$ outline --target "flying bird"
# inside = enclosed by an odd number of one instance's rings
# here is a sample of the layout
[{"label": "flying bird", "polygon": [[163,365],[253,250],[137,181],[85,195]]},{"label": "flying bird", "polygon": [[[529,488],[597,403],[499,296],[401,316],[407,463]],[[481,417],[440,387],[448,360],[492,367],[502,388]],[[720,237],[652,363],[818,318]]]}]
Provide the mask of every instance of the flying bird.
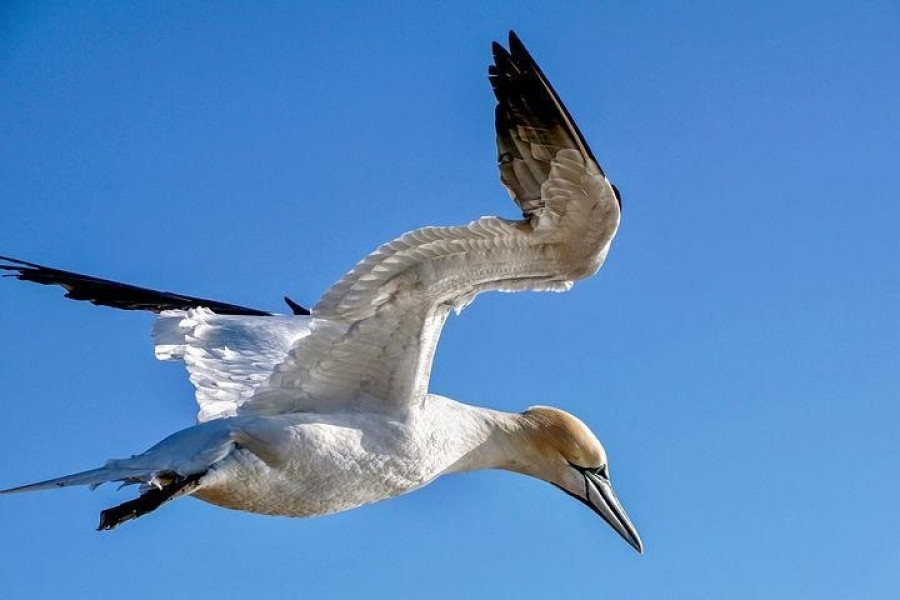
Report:
[{"label": "flying bird", "polygon": [[500,178],[524,216],[520,221],[487,216],[461,226],[420,228],[381,245],[332,286],[310,311],[286,297],[291,316],[206,299],[152,290],[3,257],[0,268],[22,280],[65,287],[68,297],[117,308],[158,312],[152,333],[158,359],[183,361],[196,391],[199,411],[196,424],[169,436],[139,455],[107,461],[103,467],[6,490],[4,494],[77,485],[139,484],[139,497],[101,512],[99,529],[106,530],[145,514],[178,497],[191,496],[223,507],[266,514],[302,517],[342,511],[418,489],[444,474],[484,469],[504,469],[545,480],[592,509],[640,553],[642,541],[612,489],[606,449],[582,421],[561,409],[537,405],[515,414],[470,405],[428,392],[430,373],[439,334],[451,310],[459,311],[483,291],[566,291],[578,280],[591,276],[603,265],[620,221],[621,201],[557,93],[514,32],[510,32],[508,50],[495,42],[488,76],[497,100],[495,118]]}]

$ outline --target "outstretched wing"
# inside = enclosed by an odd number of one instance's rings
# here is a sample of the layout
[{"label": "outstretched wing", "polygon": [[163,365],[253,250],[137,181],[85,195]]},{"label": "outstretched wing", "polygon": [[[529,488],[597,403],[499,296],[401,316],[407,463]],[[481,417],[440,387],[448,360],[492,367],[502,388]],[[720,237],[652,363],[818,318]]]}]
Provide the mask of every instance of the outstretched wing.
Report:
[{"label": "outstretched wing", "polygon": [[494,43],[494,62],[489,75],[497,100],[496,121],[501,179],[525,214],[520,222],[489,216],[459,227],[429,227],[410,232],[378,248],[332,287],[313,309],[309,334],[296,341],[283,361],[240,409],[238,414],[269,414],[289,411],[359,409],[401,414],[426,395],[433,355],[444,322],[451,308],[461,309],[481,291],[567,290],[575,280],[591,276],[602,265],[618,226],[621,211],[617,196],[558,96],[515,34],[510,34],[510,52]]},{"label": "outstretched wing", "polygon": [[[169,310],[186,310],[199,307],[204,307],[217,314],[267,316],[274,313],[218,301],[150,289],[53,268],[17,259],[0,256],[0,270],[10,271],[8,276],[44,285],[59,285],[67,290],[65,296],[75,300],[85,300],[97,305],[106,306],[126,310],[144,310],[157,313]],[[289,299],[284,298],[294,314],[307,316],[310,312]]]}]

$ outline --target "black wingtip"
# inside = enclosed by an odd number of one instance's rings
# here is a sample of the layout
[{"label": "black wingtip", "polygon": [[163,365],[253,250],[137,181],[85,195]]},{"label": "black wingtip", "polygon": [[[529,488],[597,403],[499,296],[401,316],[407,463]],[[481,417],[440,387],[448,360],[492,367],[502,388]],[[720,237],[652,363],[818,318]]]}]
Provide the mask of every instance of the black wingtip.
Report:
[{"label": "black wingtip", "polygon": [[[25,267],[39,268],[42,266],[37,264],[3,255],[0,255],[0,260]],[[2,266],[6,269],[9,270],[15,269],[20,267]]]},{"label": "black wingtip", "polygon": [[0,261],[9,264],[0,264],[0,271],[9,271],[9,276],[22,280],[44,285],[58,285],[66,290],[65,297],[75,300],[84,300],[99,306],[106,306],[126,310],[144,310],[157,313],[167,310],[183,310],[203,306],[218,314],[270,316],[270,312],[212,300],[155,290],[50,267],[10,257],[0,256]]},{"label": "black wingtip", "polygon": [[[555,108],[562,112],[573,135],[580,144],[582,152],[600,167],[601,174],[605,174],[571,115],[542,70],[514,30],[509,30],[509,47],[508,51],[495,42],[495,49],[494,55],[496,67],[491,80],[497,96],[497,86],[494,82],[516,79],[511,83],[507,81],[505,85],[523,87],[529,85],[529,80],[537,80],[551,98]],[[498,100],[503,104],[504,100],[498,95]],[[499,46],[502,53],[495,50]]]},{"label": "black wingtip", "polygon": [[513,59],[521,63],[525,63],[529,68],[540,71],[533,57],[524,44],[515,32],[511,30],[509,38],[509,52]]},{"label": "black wingtip", "polygon": [[289,307],[294,315],[302,316],[311,315],[310,311],[297,303],[287,296],[284,296],[284,301]]},{"label": "black wingtip", "polygon": [[514,30],[509,30],[509,40],[510,52],[513,54],[523,53],[524,54],[530,56],[523,43],[519,37]]},{"label": "black wingtip", "polygon": [[497,60],[508,60],[511,58],[509,53],[505,47],[498,42],[494,41],[492,43],[492,53],[496,61]]}]

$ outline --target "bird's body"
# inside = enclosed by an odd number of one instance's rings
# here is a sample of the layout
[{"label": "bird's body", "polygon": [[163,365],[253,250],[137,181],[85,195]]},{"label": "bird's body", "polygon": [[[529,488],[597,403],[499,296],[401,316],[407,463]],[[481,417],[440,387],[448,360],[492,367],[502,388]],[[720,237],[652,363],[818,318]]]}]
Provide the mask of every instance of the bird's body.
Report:
[{"label": "bird's body", "polygon": [[157,358],[183,361],[197,392],[198,424],[174,434],[143,453],[88,471],[6,491],[10,492],[116,481],[141,484],[141,497],[101,513],[101,530],[150,512],[172,498],[187,494],[217,505],[259,513],[302,517],[337,512],[409,492],[446,473],[498,467],[546,480],[588,505],[639,551],[642,543],[610,487],[605,449],[582,422],[562,410],[535,406],[521,413],[504,413],[468,405],[429,393],[430,368],[443,324],[451,310],[459,311],[483,291],[563,291],[600,269],[620,223],[620,200],[558,96],[516,36],[511,34],[509,52],[495,43],[490,79],[498,100],[496,120],[501,179],[524,214],[522,221],[488,216],[457,227],[424,227],[378,247],[326,292],[311,312],[288,300],[294,316],[282,316],[235,305],[130,286],[11,259],[1,266],[21,279],[67,287],[69,297],[127,309],[147,309],[162,313],[153,328]]},{"label": "bird's body", "polygon": [[[343,412],[329,415],[305,413],[286,415],[243,417],[215,420],[179,432],[176,436],[198,436],[228,441],[229,451],[202,478],[195,496],[208,502],[229,508],[267,514],[300,517],[333,513],[396,496],[420,488],[443,474],[483,467],[485,458],[500,458],[500,446],[493,447],[501,433],[497,425],[509,420],[509,416],[460,403],[430,394],[423,408],[411,412],[407,419],[398,419],[362,412]],[[174,450],[182,440],[176,440]]]}]

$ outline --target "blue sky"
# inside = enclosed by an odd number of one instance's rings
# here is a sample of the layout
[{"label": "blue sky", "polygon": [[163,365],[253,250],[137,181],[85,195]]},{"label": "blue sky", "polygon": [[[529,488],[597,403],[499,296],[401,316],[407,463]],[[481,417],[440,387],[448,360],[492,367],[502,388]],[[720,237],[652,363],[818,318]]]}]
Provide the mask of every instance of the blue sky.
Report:
[{"label": "blue sky", "polygon": [[[308,521],[262,517],[183,500],[108,534],[94,532],[99,510],[128,499],[131,491],[77,489],[0,498],[0,582],[3,598],[132,597],[308,596],[491,597],[889,598],[900,588],[900,462],[900,359],[900,207],[896,165],[900,136],[900,8],[892,2],[842,3],[539,3],[264,3],[11,3],[0,9],[0,253],[135,283],[276,310],[284,292],[307,305],[374,246],[416,226],[460,223],[485,214],[516,215],[495,171],[492,97],[486,77],[491,42],[516,29],[562,95],[624,200],[623,224],[603,271],[568,294],[486,295],[447,325],[433,372],[432,390],[472,403],[516,411],[533,404],[556,404],[582,417],[605,443],[619,496],[642,534],[647,552],[639,557],[594,514],[547,484],[506,473],[486,472],[446,478],[415,494],[342,514]],[[0,422],[0,488],[86,468],[142,450],[192,421],[196,408],[182,368],[154,361],[149,336],[151,317],[65,301],[58,290],[0,281],[4,417]]]}]

